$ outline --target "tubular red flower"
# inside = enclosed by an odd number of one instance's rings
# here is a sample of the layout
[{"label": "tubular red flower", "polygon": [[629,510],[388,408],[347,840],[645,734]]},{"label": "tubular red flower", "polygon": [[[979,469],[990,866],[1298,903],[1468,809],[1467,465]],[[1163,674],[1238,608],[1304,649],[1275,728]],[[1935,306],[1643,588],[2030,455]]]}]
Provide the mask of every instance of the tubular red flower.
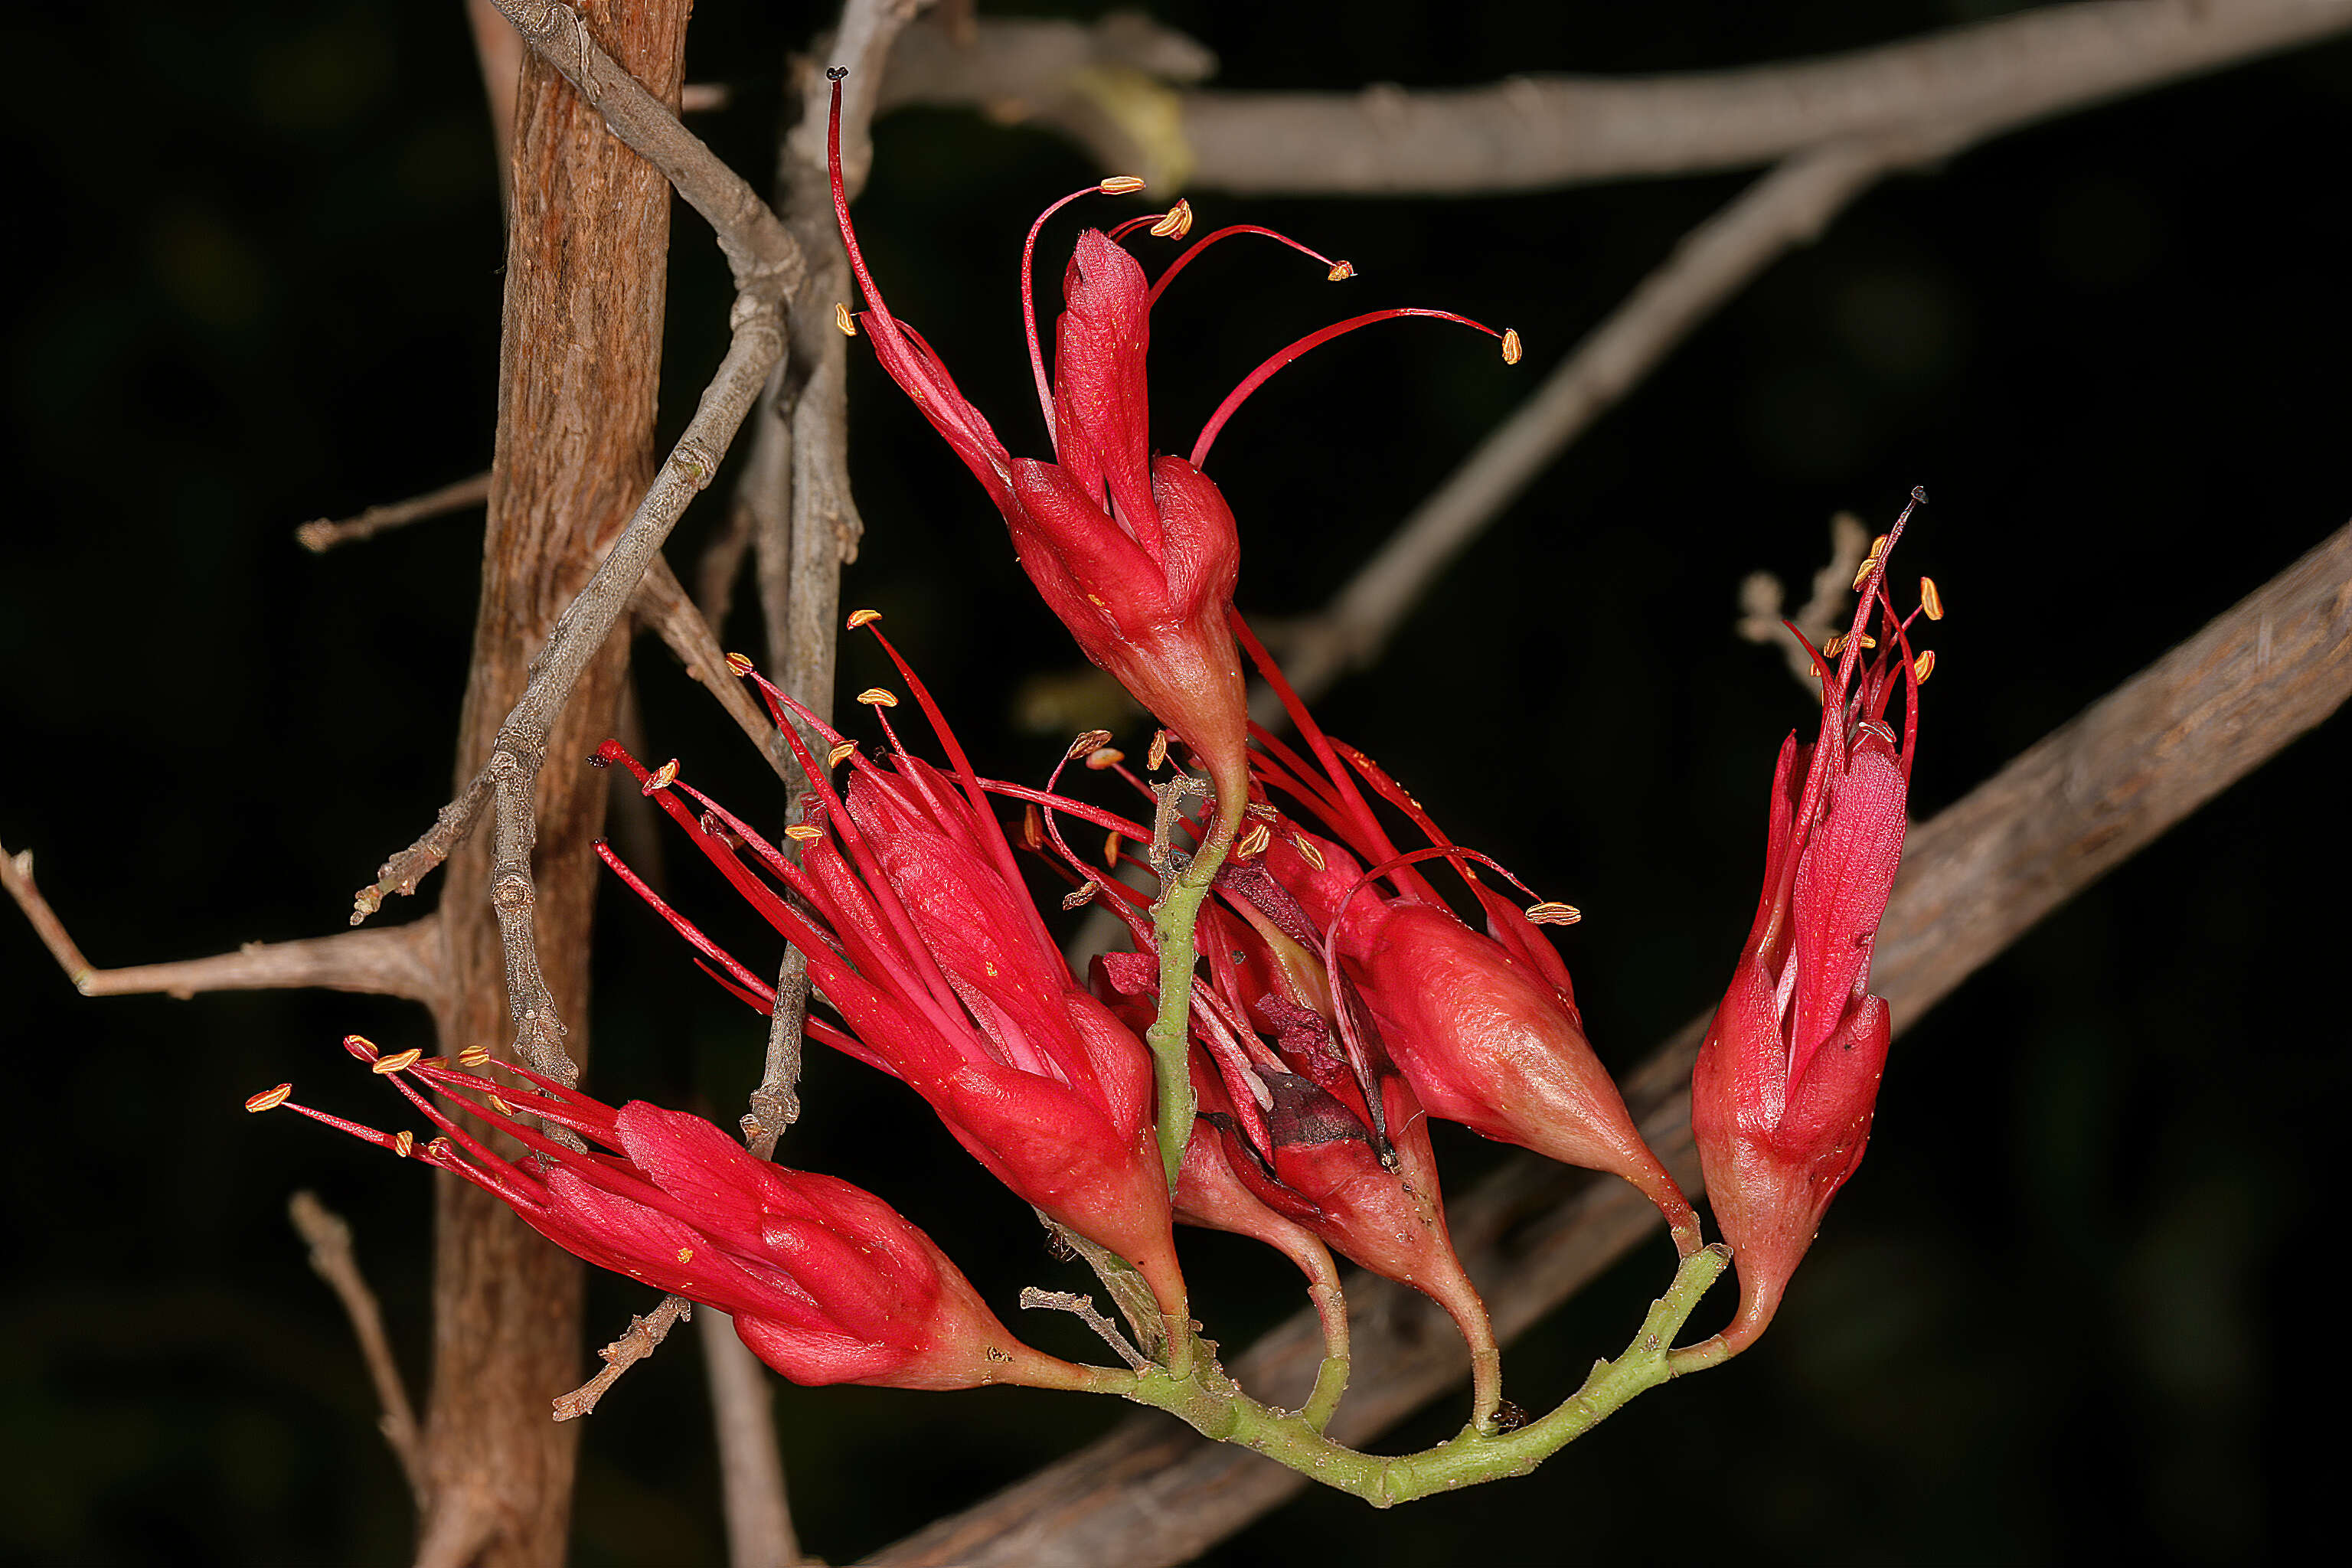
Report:
[{"label": "tubular red flower", "polygon": [[[1772,793],[1764,888],[1750,934],[1694,1068],[1692,1121],[1712,1208],[1734,1254],[1742,1292],[1738,1316],[1723,1338],[1736,1352],[1769,1324],[1832,1199],[1858,1166],[1867,1141],[1890,1037],[1887,1005],[1867,990],[1872,949],[1900,861],[1916,720],[1918,665],[1885,588],[1885,561],[1914,510],[1907,506],[1870,562],[1856,612],[1834,668],[1813,653],[1823,692],[1821,730],[1810,746],[1790,734],[1780,752]],[[1896,685],[1906,691],[1905,730],[1899,741],[1885,718]]]},{"label": "tubular red flower", "polygon": [[[1212,910],[1203,911],[1203,950],[1210,955],[1213,981],[1200,983],[1191,1014],[1193,1080],[1204,1130],[1192,1139],[1179,1182],[1179,1212],[1192,1222],[1281,1243],[1266,1219],[1287,1221],[1371,1272],[1422,1290],[1453,1316],[1473,1354],[1475,1423],[1486,1424],[1499,1401],[1499,1352],[1486,1309],[1452,1245],[1425,1116],[1410,1086],[1372,1043],[1363,1055],[1343,1047],[1329,1017],[1308,1003],[1333,995],[1311,954],[1274,951],[1284,941]],[[1150,1019],[1158,1005],[1156,964],[1149,955],[1109,953],[1096,961],[1097,987],[1133,1023]]]},{"label": "tubular red flower", "polygon": [[1220,830],[1230,831],[1248,791],[1246,697],[1242,665],[1225,621],[1237,577],[1238,539],[1232,510],[1200,468],[1211,441],[1238,404],[1276,371],[1318,343],[1375,321],[1418,315],[1443,317],[1505,339],[1509,357],[1517,340],[1449,312],[1414,310],[1375,311],[1299,340],[1260,368],[1219,408],[1189,458],[1151,455],[1145,367],[1151,307],[1164,286],[1207,246],[1240,233],[1270,237],[1324,263],[1335,281],[1353,269],[1268,229],[1239,225],[1207,236],[1181,255],[1154,287],[1115,237],[1090,228],[1079,236],[1064,279],[1065,308],[1056,323],[1051,378],[1037,330],[1031,279],[1036,239],[1047,216],[1099,185],[1057,200],[1031,227],[1021,261],[1024,331],[1053,451],[1051,461],[1013,457],[921,336],[892,315],[859,249],[840,174],[838,84],[835,85],[831,152],[835,216],[867,310],[859,314],[879,362],[972,471],[1003,517],[1024,571],[1091,660],[1107,670],[1196,754],[1217,789]]},{"label": "tubular red flower", "polygon": [[[1428,1113],[1565,1163],[1623,1176],[1659,1206],[1685,1257],[1703,1240],[1691,1205],[1635,1128],[1620,1093],[1586,1039],[1566,965],[1523,910],[1477,873],[1480,864],[1508,877],[1486,858],[1454,845],[1412,796],[1362,753],[1325,735],[1256,638],[1236,617],[1234,626],[1252,658],[1282,697],[1312,759],[1262,731],[1253,760],[1260,783],[1288,796],[1333,836],[1325,838],[1287,819],[1270,837],[1256,881],[1240,870],[1227,879],[1228,898],[1281,920],[1276,897],[1295,902],[1296,938],[1328,945]],[[1450,861],[1486,915],[1483,933],[1456,916],[1415,864],[1434,858]],[[1398,808],[1430,839],[1432,847],[1402,854],[1370,808],[1360,784]]]},{"label": "tubular red flower", "polygon": [[[1138,1038],[1074,978],[1034,908],[979,782],[920,682],[901,660],[899,667],[948,749],[953,772],[945,772],[896,749],[880,762],[856,753],[846,791],[837,793],[793,721],[838,745],[839,734],[762,679],[759,685],[815,791],[794,834],[803,857],[796,865],[740,819],[692,787],[659,778],[612,741],[598,757],[627,766],[706,856],[805,957],[814,991],[841,1021],[811,1018],[810,1035],[899,1079],[925,1099],[961,1143],[1018,1195],[1066,1226],[1125,1258],[1145,1275],[1171,1319],[1184,1321],[1184,1286],[1174,1255],[1169,1199],[1152,1131],[1150,1063]],[[698,948],[727,966],[729,988],[762,1013],[773,1005],[768,988],[636,881],[606,846],[598,852]]]},{"label": "tubular red flower", "polygon": [[[518,1067],[528,1090],[422,1061],[386,1075],[444,1134],[422,1145],[271,1095],[257,1097],[443,1169],[499,1197],[529,1226],[583,1260],[730,1313],[743,1342],[777,1372],[801,1384],[849,1384],[947,1390],[1005,1382],[1045,1387],[1083,1387],[1093,1374],[1024,1346],[1004,1329],[958,1269],[924,1234],[879,1198],[844,1181],[759,1161],[706,1120],[635,1100],[614,1109]],[[505,1159],[404,1079],[421,1077],[450,1105],[520,1140],[530,1152],[519,1161]],[[537,1131],[516,1113],[523,1110],[602,1142],[614,1154],[572,1148]],[[354,1054],[373,1059],[373,1050],[354,1038]]]}]

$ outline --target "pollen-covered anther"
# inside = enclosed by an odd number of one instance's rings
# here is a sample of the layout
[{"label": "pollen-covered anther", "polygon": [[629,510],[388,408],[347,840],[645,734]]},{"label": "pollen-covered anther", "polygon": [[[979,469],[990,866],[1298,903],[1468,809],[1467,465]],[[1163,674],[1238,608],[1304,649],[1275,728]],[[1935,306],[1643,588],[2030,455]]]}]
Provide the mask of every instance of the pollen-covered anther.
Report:
[{"label": "pollen-covered anther", "polygon": [[1169,238],[1181,238],[1190,232],[1193,220],[1193,215],[1187,199],[1181,198],[1148,231],[1155,237]]},{"label": "pollen-covered anther", "polygon": [[880,612],[868,608],[863,608],[854,612],[847,619],[846,625],[849,629],[856,629],[881,619]]},{"label": "pollen-covered anther", "polygon": [[1524,912],[1527,919],[1532,923],[1542,925],[1569,925],[1580,922],[1582,911],[1574,906],[1556,900],[1544,900],[1528,907]]},{"label": "pollen-covered anther", "polygon": [[1101,194],[1111,195],[1131,195],[1145,188],[1147,182],[1141,177],[1130,175],[1113,175],[1102,179],[1098,184],[1097,188]]},{"label": "pollen-covered anther", "polygon": [[1104,847],[1103,858],[1107,868],[1116,869],[1118,864],[1123,836],[1114,829],[1107,835]]},{"label": "pollen-covered anther", "polygon": [[731,674],[739,678],[750,676],[756,667],[753,660],[747,656],[735,652],[731,652],[726,655],[727,668]]},{"label": "pollen-covered anther", "polygon": [[1355,276],[1355,268],[1350,261],[1341,259],[1333,264],[1327,274],[1327,280],[1334,282],[1344,281]]},{"label": "pollen-covered anther", "polygon": [[408,1130],[402,1130],[394,1134],[394,1151],[398,1157],[406,1158],[410,1156],[415,1142],[414,1132]]},{"label": "pollen-covered anther", "polygon": [[1066,750],[1066,761],[1080,759],[1108,745],[1114,738],[1111,731],[1097,729],[1085,731],[1076,737]]},{"label": "pollen-covered anther", "polygon": [[1945,612],[1939,591],[1932,577],[1922,575],[1919,584],[1920,605],[1931,621],[1939,621],[1944,617]]},{"label": "pollen-covered anther", "polygon": [[1515,365],[1520,362],[1523,356],[1523,345],[1519,335],[1515,329],[1506,329],[1501,337],[1501,356],[1506,365]]},{"label": "pollen-covered anther", "polygon": [[855,321],[845,303],[837,301],[835,310],[835,323],[837,328],[845,336],[853,337],[857,336],[857,329]]},{"label": "pollen-covered anther", "polygon": [[487,1092],[485,1098],[492,1107],[503,1115],[513,1116],[517,1114],[513,1106],[496,1092]]},{"label": "pollen-covered anther", "polygon": [[824,837],[823,828],[805,823],[790,826],[784,829],[784,836],[797,842],[807,843]]},{"label": "pollen-covered anther", "polygon": [[1293,843],[1297,852],[1316,871],[1326,870],[1326,861],[1320,851],[1313,843],[1303,837],[1295,837]]},{"label": "pollen-covered anther", "polygon": [[1147,771],[1156,771],[1165,765],[1169,755],[1170,742],[1169,733],[1164,728],[1156,730],[1147,754]]},{"label": "pollen-covered anther", "polygon": [[1913,668],[1915,679],[1922,683],[1927,680],[1936,668],[1936,653],[1932,648],[1919,652],[1915,660]]},{"label": "pollen-covered anther", "polygon": [[1104,746],[1093,750],[1084,760],[1084,765],[1091,771],[1105,771],[1125,761],[1125,753],[1115,747]]},{"label": "pollen-covered anther", "polygon": [[373,1042],[362,1036],[352,1034],[343,1037],[342,1044],[347,1052],[359,1060],[373,1062],[379,1055],[378,1047]]},{"label": "pollen-covered anther", "polygon": [[672,759],[655,771],[646,780],[641,790],[641,794],[649,796],[670,786],[677,777],[680,764],[678,759]]},{"label": "pollen-covered anther", "polygon": [[1243,858],[1255,858],[1265,851],[1271,840],[1271,830],[1263,821],[1252,825],[1243,835],[1235,846],[1235,853]]},{"label": "pollen-covered anther", "polygon": [[381,1058],[373,1063],[372,1071],[378,1075],[387,1075],[404,1070],[415,1066],[424,1054],[420,1048],[413,1047]]},{"label": "pollen-covered anther", "polygon": [[1859,634],[1857,640],[1858,647],[1865,650],[1872,649],[1877,647],[1876,639],[1868,633]]},{"label": "pollen-covered anther", "polygon": [[859,703],[878,708],[894,708],[898,705],[898,698],[886,689],[877,687],[868,689],[859,693],[856,700]]},{"label": "pollen-covered anther", "polygon": [[1089,903],[1096,897],[1098,885],[1089,880],[1064,896],[1061,900],[1061,907],[1065,911],[1074,910]]},{"label": "pollen-covered anther", "polygon": [[490,1059],[490,1052],[487,1047],[475,1044],[461,1050],[457,1058],[458,1065],[467,1068],[478,1068],[488,1064]]},{"label": "pollen-covered anther", "polygon": [[1846,634],[1840,633],[1832,636],[1824,642],[1822,648],[1823,655],[1827,658],[1834,658],[1842,653],[1846,642]]},{"label": "pollen-covered anther", "polygon": [[249,1112],[259,1112],[273,1110],[284,1104],[289,1099],[293,1086],[288,1082],[254,1095],[245,1100],[244,1107]]},{"label": "pollen-covered anther", "polygon": [[837,767],[856,752],[856,742],[845,740],[827,750],[827,763],[829,768]]}]

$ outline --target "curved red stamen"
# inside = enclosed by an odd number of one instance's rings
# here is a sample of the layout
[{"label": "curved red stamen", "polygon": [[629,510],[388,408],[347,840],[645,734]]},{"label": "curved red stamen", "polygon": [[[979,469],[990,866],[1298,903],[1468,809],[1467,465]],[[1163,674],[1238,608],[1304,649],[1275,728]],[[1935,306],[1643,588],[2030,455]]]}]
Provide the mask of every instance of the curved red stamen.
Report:
[{"label": "curved red stamen", "polygon": [[1499,339],[1504,334],[1480,322],[1454,312],[1424,308],[1399,308],[1368,313],[1340,321],[1298,340],[1269,358],[1240,384],[1218,407],[1202,431],[1188,459],[1196,469],[1201,467],[1213,442],[1229,418],[1254,392],[1278,371],[1318,346],[1360,328],[1385,321],[1410,318],[1425,318],[1448,321]]},{"label": "curved red stamen", "polygon": [[1228,237],[1247,235],[1267,237],[1324,264],[1327,268],[1338,269],[1342,264],[1309,247],[1275,230],[1254,225],[1234,225],[1217,230],[1196,241],[1170,263],[1151,287],[1147,299],[1147,307],[1155,304],[1171,281],[1207,247]]},{"label": "curved red stamen", "polygon": [[745,990],[766,995],[769,1010],[773,1010],[774,992],[672,907],[622,860],[604,839],[599,838],[592,845],[599,858],[661,919],[670,925],[689,945],[719,964]]}]

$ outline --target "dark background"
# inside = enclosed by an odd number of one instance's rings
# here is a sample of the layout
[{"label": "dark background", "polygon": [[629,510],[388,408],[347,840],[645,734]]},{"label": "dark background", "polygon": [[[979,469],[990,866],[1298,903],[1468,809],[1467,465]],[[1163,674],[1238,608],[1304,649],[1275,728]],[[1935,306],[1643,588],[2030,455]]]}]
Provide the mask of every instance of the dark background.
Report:
[{"label": "dark background", "polygon": [[[1810,709],[1778,657],[1731,637],[1738,580],[1759,565],[1801,581],[1838,508],[1883,524],[1915,482],[1934,497],[1904,552],[1945,588],[1915,802],[1931,814],[2345,521],[2351,229],[2336,154],[2352,117],[2352,48],[2336,43],[2064,119],[1879,189],[1744,293],[1552,469],[1442,582],[1377,668],[1330,695],[1328,721],[1387,762],[1452,830],[1589,914],[1564,943],[1603,1054],[1626,1064],[1720,994],[1753,909],[1772,751]],[[476,471],[488,456],[502,247],[485,109],[457,4],[124,4],[7,22],[17,264],[4,363],[12,524],[0,561],[0,842],[37,851],[45,889],[96,963],[134,963],[340,930],[352,890],[443,801],[477,584],[478,512],[312,558],[289,531]],[[1380,1515],[1335,1494],[1297,1502],[1219,1550],[1215,1563],[1669,1562],[1719,1550],[1747,1562],[2253,1561],[2295,1549],[2340,1479],[2341,1441],[2303,1426],[2344,1393],[2319,1324],[2344,1092],[2342,802],[2352,734],[2337,718],[2051,920],[1897,1043],[1872,1152],[1763,1346],[1726,1371],[1655,1394],[1534,1477]],[[404,1562],[410,1510],[345,1325],[283,1219],[297,1186],[350,1216],[413,1382],[425,1366],[428,1194],[424,1173],[293,1118],[247,1119],[238,1100],[289,1077],[310,1102],[371,1120],[395,1110],[335,1041],[428,1042],[415,1008],[323,994],[79,1001],[12,910],[0,910],[0,1020],[11,1090],[0,1367],[0,1556],[34,1563]],[[1283,374],[1222,437],[1213,469],[1243,521],[1246,611],[1307,610],[1743,175],[1475,201],[1196,202],[1204,222],[1265,221],[1359,264],[1345,299],[1272,249],[1223,251],[1170,296],[1153,358],[1160,444],[1181,449],[1223,390],[1272,349],[1345,310],[1435,304],[1519,327],[1530,363],[1506,374],[1486,343],[1417,322],[1355,338]],[[1688,70],[1874,43],[2005,7],[1959,4],[1424,5],[1370,0],[1346,6],[1155,5],[1219,51],[1227,87],[1474,83],[1519,70]],[[1024,681],[1076,667],[975,486],[864,356],[855,356],[856,468],[869,532],[845,602],[880,607],[988,767],[1034,776],[1062,742],[1013,723]],[[1038,205],[1096,173],[1047,135],[929,112],[887,121],[862,220],[876,268],[1018,449],[1032,444],[1013,282],[1019,237]],[[797,1519],[809,1552],[844,1562],[1013,1479],[1114,1420],[1114,1406],[1015,1390],[949,1396],[777,1386]],[[790,1158],[876,1187],[931,1230],[1005,1311],[1022,1282],[1078,1283],[902,1092],[838,1058],[814,1059]],[[584,1563],[720,1561],[717,1487],[691,1334],[633,1373],[586,1425],[575,1558]],[[761,1028],[620,897],[602,917],[593,1088],[734,1114],[756,1074]],[[689,79],[732,82],[737,103],[700,127],[764,187],[782,55],[814,26],[809,9],[708,2],[690,38]],[[1646,1247],[1509,1356],[1515,1396],[1541,1409],[1623,1341],[1668,1265]],[[640,654],[650,744],[741,805],[774,813],[768,775],[656,643]],[[665,416],[673,432],[722,345],[725,276],[699,223],[679,209]],[[1235,1344],[1294,1307],[1285,1265],[1219,1237],[1197,1245],[1203,1318]],[[672,855],[671,884],[764,968],[774,952]],[[600,1277],[589,1331],[609,1338],[649,1297]],[[1467,1139],[1443,1151],[1458,1186],[1491,1156]],[[706,500],[672,552],[687,564],[719,509]],[[850,648],[842,689],[880,678],[871,649]],[[1397,1440],[1451,1431],[1456,1399]],[[1076,1354],[1060,1321],[1025,1330]]]}]

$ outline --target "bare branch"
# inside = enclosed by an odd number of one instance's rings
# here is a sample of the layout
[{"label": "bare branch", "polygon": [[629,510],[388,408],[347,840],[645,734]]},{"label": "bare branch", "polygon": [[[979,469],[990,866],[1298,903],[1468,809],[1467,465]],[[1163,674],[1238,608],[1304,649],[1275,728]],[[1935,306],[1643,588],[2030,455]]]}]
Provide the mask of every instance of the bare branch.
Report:
[{"label": "bare branch", "polygon": [[[1160,163],[1190,170],[1189,186],[1261,195],[1467,195],[1756,166],[1835,141],[1869,140],[1924,126],[1971,123],[1989,134],[2352,29],[2352,7],[2337,0],[2098,0],[2058,5],[1825,58],[1728,70],[1626,79],[1530,76],[1477,89],[1413,91],[1385,84],[1353,93],[1167,91],[1164,103],[1129,110],[1142,139],[1108,118],[1052,117],[1110,166],[1127,167],[1150,142],[1161,144]],[[919,79],[924,101],[992,105],[1006,94],[998,80],[1024,82],[1034,76],[1003,59],[1018,45],[1052,68],[1069,41],[986,22],[970,70],[935,69]]]},{"label": "bare branch", "polygon": [[727,657],[709,624],[689,598],[663,557],[656,555],[638,585],[635,609],[638,616],[656,630],[682,663],[689,676],[711,691],[789,787],[796,783],[797,771],[785,743],[768,716],[728,671]]},{"label": "bare branch", "polygon": [[320,519],[302,524],[294,531],[298,543],[316,553],[322,553],[341,544],[362,541],[380,532],[487,502],[492,476],[486,471],[398,503],[372,506],[353,517],[340,521]]},{"label": "bare branch", "polygon": [[604,1347],[598,1353],[607,1364],[585,1384],[551,1402],[555,1420],[562,1423],[592,1414],[600,1399],[620,1375],[659,1346],[677,1321],[692,1317],[693,1305],[681,1298],[668,1295],[650,1313],[633,1317],[629,1328],[620,1339]]},{"label": "bare branch", "polygon": [[378,1301],[355,1262],[350,1224],[326,1208],[311,1191],[297,1191],[288,1205],[290,1222],[308,1247],[310,1266],[332,1288],[349,1318],[383,1410],[380,1427],[398,1460],[421,1508],[427,1489],[415,1415],[386,1335]]},{"label": "bare branch", "polygon": [[[1696,325],[1784,252],[1816,237],[1836,213],[1886,171],[1927,151],[1916,142],[1833,146],[1801,155],[1770,173],[1684,238],[1670,258],[1549,374],[1537,391],[1407,518],[1317,617],[1294,625],[1284,645],[1286,672],[1310,700],[1348,668],[1370,663],[1440,573],[1576,437],[1660,363]],[[1261,692],[1256,717],[1269,725],[1281,722],[1280,708]]]},{"label": "bare branch", "polygon": [[393,995],[437,1005],[446,988],[436,917],[432,914],[400,927],[272,943],[250,942],[233,952],[196,959],[101,970],[90,964],[37,886],[31,850],[10,854],[0,847],[0,879],[68,977],[86,997],[163,993],[184,1000],[204,992],[311,987]]},{"label": "bare branch", "polygon": [[[2021,756],[1951,808],[1915,829],[1874,953],[1874,988],[1887,998],[1899,1031],[2046,914],[2352,698],[2352,525],[2347,525],[2276,578]],[[941,1521],[868,1561],[895,1564],[957,1563],[971,1568],[1150,1568],[1188,1560],[1295,1493],[1301,1478],[1155,1417],[1142,1417],[961,1515]],[[1633,1189],[1520,1154],[1449,1210],[1453,1237],[1506,1339],[1519,1333],[1656,1227],[1656,1215]],[[1356,1445],[1462,1379],[1464,1365],[1441,1321],[1413,1291],[1353,1275],[1346,1286],[1354,1309],[1357,1389],[1332,1424],[1334,1437]],[[1645,1138],[1693,1193],[1698,1174],[1689,1132],[1687,1079],[1707,1020],[1699,1017],[1654,1054],[1624,1085]],[[1290,1320],[1240,1358],[1235,1376],[1276,1399],[1309,1387],[1322,1342],[1312,1313]]]},{"label": "bare branch", "polygon": [[774,1424],[768,1371],[736,1333],[731,1317],[713,1308],[704,1307],[698,1323],[718,1437],[730,1568],[790,1568],[803,1561],[789,1511]]}]

